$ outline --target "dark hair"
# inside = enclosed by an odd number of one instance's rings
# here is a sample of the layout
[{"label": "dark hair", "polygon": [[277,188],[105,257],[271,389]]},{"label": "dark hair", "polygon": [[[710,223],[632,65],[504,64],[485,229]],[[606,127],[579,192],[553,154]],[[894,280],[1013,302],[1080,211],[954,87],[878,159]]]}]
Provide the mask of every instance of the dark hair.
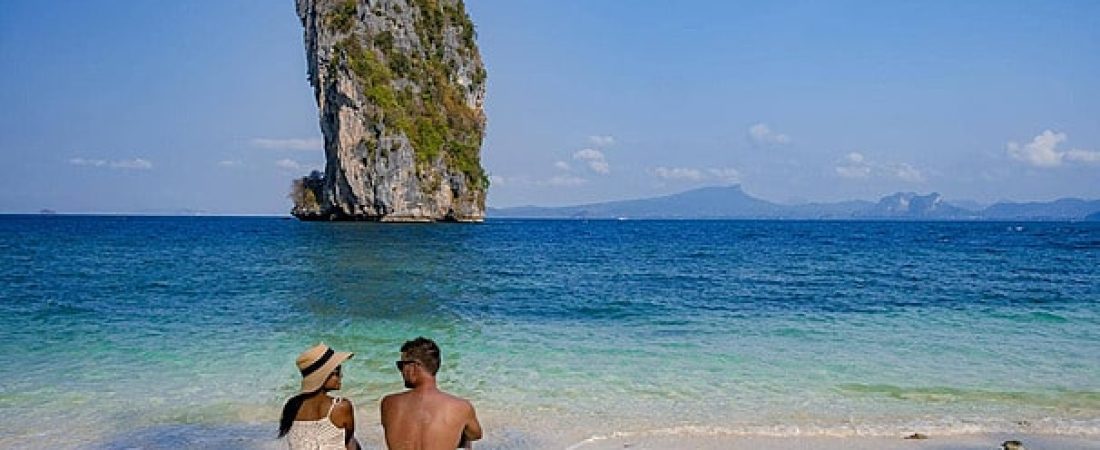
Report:
[{"label": "dark hair", "polygon": [[297,414],[306,398],[314,394],[314,392],[302,393],[294,396],[287,400],[286,404],[284,406],[280,420],[278,438],[284,437],[289,431],[292,426]]},{"label": "dark hair", "polygon": [[419,362],[434,376],[438,372],[441,361],[441,355],[440,350],[436,343],[430,339],[422,337],[418,337],[415,339],[404,343],[401,348],[401,352],[410,358]]}]

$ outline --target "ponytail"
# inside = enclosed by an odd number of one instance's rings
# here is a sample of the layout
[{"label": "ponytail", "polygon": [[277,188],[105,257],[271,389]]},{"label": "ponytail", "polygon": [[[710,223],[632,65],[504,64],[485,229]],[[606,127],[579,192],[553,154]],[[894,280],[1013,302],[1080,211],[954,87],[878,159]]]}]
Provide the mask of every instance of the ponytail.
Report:
[{"label": "ponytail", "polygon": [[289,431],[292,426],[297,414],[306,398],[314,394],[315,393],[303,393],[294,396],[288,399],[283,409],[279,425],[278,438],[284,437]]}]

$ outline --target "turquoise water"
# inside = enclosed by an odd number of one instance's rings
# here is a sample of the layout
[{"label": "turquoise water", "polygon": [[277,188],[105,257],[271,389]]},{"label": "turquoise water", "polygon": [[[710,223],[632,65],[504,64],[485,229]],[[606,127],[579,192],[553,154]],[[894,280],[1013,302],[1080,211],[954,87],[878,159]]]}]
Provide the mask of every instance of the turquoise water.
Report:
[{"label": "turquoise water", "polygon": [[422,334],[436,339],[444,349],[443,387],[473,400],[490,434],[481,448],[564,448],[593,436],[642,431],[771,435],[892,435],[916,431],[932,434],[1017,431],[1100,437],[1100,225],[1081,223],[975,223],[691,221],[544,221],[492,220],[480,225],[404,225],[303,223],[275,218],[208,218],[0,216],[0,380],[0,447],[270,447],[277,410],[299,381],[292,361],[299,351],[319,341],[358,353],[347,365],[344,394],[356,401],[361,441],[378,444],[377,399],[402,387],[392,362],[402,341]]}]

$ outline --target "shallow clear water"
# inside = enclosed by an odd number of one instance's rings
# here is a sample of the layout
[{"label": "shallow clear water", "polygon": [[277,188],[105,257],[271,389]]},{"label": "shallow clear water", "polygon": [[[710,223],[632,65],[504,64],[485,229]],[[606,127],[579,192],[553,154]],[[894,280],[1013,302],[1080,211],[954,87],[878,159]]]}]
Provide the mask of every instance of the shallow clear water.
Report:
[{"label": "shallow clear water", "polygon": [[614,431],[671,430],[676,432],[781,435],[844,435],[1018,431],[1100,436],[1100,224],[702,221],[490,221],[480,225],[405,225],[304,223],[274,218],[204,218],[0,216],[0,394],[0,447],[54,445],[65,447],[188,446],[268,446],[278,409],[298,383],[293,357],[319,340],[358,353],[346,366],[344,394],[357,402],[361,441],[378,443],[376,401],[402,386],[392,363],[403,340],[425,334],[444,348],[443,387],[473,400],[490,434],[481,448],[558,448]]}]

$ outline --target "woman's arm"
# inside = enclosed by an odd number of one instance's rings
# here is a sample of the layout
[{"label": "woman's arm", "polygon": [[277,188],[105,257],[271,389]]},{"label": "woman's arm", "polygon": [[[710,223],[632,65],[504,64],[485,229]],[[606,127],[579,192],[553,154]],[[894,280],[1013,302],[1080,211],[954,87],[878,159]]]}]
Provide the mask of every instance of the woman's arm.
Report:
[{"label": "woman's arm", "polygon": [[347,450],[358,450],[360,447],[354,436],[355,431],[354,408],[350,400],[345,399],[337,404],[330,415],[330,419],[334,425],[344,430],[345,434],[345,445]]}]

